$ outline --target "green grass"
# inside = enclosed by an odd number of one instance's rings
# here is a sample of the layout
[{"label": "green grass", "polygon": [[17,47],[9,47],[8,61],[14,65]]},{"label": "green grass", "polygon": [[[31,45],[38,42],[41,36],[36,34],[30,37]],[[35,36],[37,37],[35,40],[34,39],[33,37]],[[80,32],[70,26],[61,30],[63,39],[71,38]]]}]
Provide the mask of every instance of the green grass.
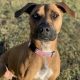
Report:
[{"label": "green grass", "polygon": [[[80,0],[65,0],[66,3],[77,13],[77,17],[76,18],[72,18],[65,14],[64,17],[63,22],[62,29],[59,35],[58,44],[58,48],[60,53],[61,59],[61,73],[58,80],[80,80]],[[7,44],[8,42],[9,47],[12,47],[16,45],[20,44],[28,39],[29,33],[30,32],[29,29],[28,19],[28,15],[25,14],[21,16],[18,20],[14,18],[14,12],[20,8],[24,5],[29,2],[44,3],[51,3],[54,1],[52,0],[34,0],[36,1],[32,0],[0,0],[0,41],[4,39],[5,37]],[[4,80],[2,79],[0,79],[0,80]]]}]

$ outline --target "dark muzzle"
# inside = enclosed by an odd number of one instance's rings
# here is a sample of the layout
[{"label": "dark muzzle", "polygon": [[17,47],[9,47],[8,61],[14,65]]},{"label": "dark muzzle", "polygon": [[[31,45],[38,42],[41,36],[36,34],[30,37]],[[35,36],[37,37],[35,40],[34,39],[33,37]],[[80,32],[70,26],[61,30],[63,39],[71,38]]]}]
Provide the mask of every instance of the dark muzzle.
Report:
[{"label": "dark muzzle", "polygon": [[35,33],[35,38],[41,40],[50,41],[55,40],[57,35],[55,29],[51,26],[47,25],[49,24],[42,23],[39,25],[38,26]]}]

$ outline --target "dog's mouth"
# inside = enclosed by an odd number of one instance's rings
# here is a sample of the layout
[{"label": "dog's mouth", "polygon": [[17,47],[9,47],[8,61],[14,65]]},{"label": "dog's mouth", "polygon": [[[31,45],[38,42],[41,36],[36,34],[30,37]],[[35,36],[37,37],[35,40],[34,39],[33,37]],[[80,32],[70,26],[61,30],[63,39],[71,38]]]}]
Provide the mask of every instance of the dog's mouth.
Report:
[{"label": "dog's mouth", "polygon": [[43,41],[52,41],[56,39],[56,36],[53,37],[51,34],[50,36],[46,34],[47,35],[39,34],[38,34],[34,37],[37,39]]}]

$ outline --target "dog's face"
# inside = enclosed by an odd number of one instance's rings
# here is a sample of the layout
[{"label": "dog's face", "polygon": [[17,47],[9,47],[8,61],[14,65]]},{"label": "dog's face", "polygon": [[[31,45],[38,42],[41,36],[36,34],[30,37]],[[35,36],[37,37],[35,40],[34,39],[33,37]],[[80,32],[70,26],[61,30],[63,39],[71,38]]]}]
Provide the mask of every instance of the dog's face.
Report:
[{"label": "dog's face", "polygon": [[43,5],[38,5],[32,12],[30,16],[30,23],[31,29],[33,33],[31,34],[34,38],[39,40],[50,41],[55,40],[60,30],[62,22],[62,13],[61,12],[56,5],[52,4],[51,5],[45,4]]},{"label": "dog's face", "polygon": [[51,4],[41,4],[29,3],[21,9],[20,10],[16,12],[15,16],[18,17],[19,16],[24,12],[28,13],[30,16],[30,22],[31,34],[31,38],[43,41],[52,41],[56,39],[58,35],[58,34],[60,31],[62,23],[62,17],[63,13],[67,12],[69,14],[72,16],[75,16],[74,12],[64,3],[62,1],[61,3]]}]

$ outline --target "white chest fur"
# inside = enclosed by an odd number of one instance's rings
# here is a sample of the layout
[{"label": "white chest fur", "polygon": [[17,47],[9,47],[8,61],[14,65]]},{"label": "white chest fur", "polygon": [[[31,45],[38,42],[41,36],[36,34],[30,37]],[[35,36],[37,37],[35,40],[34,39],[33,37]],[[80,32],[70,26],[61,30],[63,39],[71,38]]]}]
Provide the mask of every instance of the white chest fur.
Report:
[{"label": "white chest fur", "polygon": [[38,72],[36,73],[38,74],[36,74],[34,79],[39,80],[48,80],[51,75],[53,74],[52,70],[48,68],[45,68],[43,69]]},{"label": "white chest fur", "polygon": [[49,78],[53,73],[52,71],[48,66],[46,58],[45,59],[44,64],[40,71],[38,72],[37,73],[34,78],[34,80],[48,80]]}]

